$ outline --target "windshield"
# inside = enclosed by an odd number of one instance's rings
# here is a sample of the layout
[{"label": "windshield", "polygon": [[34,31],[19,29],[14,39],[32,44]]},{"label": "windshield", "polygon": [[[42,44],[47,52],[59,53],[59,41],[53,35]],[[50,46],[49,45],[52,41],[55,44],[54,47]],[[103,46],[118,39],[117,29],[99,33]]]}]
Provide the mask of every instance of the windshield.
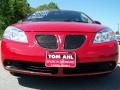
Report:
[{"label": "windshield", "polygon": [[92,20],[84,14],[79,12],[73,11],[59,11],[61,10],[51,11],[46,10],[44,11],[38,11],[28,16],[25,20],[26,21],[31,21],[35,22],[44,21],[60,21],[73,22],[71,21],[76,22],[81,22],[88,23],[92,23]]}]

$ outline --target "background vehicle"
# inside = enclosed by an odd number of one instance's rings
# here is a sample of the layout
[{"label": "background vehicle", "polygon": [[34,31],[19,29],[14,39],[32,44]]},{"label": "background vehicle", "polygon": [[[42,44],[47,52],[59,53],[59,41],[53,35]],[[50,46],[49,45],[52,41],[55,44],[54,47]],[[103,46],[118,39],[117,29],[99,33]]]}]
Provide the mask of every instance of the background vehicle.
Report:
[{"label": "background vehicle", "polygon": [[116,41],[117,39],[119,46],[120,44],[120,35],[116,35]]}]

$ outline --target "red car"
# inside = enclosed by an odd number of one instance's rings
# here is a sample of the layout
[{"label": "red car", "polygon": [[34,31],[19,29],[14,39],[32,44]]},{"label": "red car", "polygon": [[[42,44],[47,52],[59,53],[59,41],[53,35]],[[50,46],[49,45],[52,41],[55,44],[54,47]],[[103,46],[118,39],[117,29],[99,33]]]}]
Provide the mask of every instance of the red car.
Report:
[{"label": "red car", "polygon": [[9,71],[13,74],[18,74],[16,73],[23,74],[33,75],[46,76],[72,76],[91,75],[95,75],[109,73],[113,71],[116,67],[118,59],[118,45],[116,40],[115,39],[115,33],[108,27],[101,25],[98,21],[94,21],[85,14],[81,12],[66,10],[45,10],[43,11],[38,11],[29,15],[28,17],[21,22],[8,26],[5,31],[3,36],[1,48],[2,54],[2,62],[5,69]]}]

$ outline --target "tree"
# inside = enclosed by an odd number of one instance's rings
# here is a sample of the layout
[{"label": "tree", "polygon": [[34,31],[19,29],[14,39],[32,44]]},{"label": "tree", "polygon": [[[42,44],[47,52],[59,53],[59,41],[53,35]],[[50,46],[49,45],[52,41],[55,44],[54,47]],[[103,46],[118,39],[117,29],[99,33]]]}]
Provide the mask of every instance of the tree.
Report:
[{"label": "tree", "polygon": [[59,9],[59,8],[56,3],[52,2],[50,2],[47,7],[49,8],[47,9]]},{"label": "tree", "polygon": [[27,14],[31,12],[30,9],[30,7],[28,3],[27,4],[27,0],[15,0],[13,6],[13,12],[14,10],[13,14],[17,21],[18,20],[23,19]]},{"label": "tree", "polygon": [[116,31],[116,34],[120,34],[119,31]]},{"label": "tree", "polygon": [[48,8],[47,4],[43,4],[45,5],[42,5],[38,7],[35,9],[36,11],[39,10],[44,10],[48,9]]},{"label": "tree", "polygon": [[0,0],[0,15],[3,16],[7,16],[11,15],[10,0]]},{"label": "tree", "polygon": [[50,10],[55,9],[59,9],[58,5],[56,3],[52,2],[48,3],[50,4],[45,4],[38,6],[35,10],[35,11],[40,10]]}]

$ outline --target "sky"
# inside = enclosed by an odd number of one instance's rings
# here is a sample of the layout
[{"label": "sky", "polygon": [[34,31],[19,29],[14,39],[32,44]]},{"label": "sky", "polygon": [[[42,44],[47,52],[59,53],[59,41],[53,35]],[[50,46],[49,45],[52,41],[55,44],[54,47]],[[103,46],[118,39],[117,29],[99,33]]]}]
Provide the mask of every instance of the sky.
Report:
[{"label": "sky", "polygon": [[115,31],[119,30],[118,29],[118,24],[120,24],[120,0],[27,0],[31,7],[36,7],[40,5],[47,4],[52,1],[53,2],[54,2],[58,5],[60,9],[66,10],[70,10],[81,11],[85,13],[89,16],[94,20],[100,21],[103,25],[105,25],[109,27]]}]

